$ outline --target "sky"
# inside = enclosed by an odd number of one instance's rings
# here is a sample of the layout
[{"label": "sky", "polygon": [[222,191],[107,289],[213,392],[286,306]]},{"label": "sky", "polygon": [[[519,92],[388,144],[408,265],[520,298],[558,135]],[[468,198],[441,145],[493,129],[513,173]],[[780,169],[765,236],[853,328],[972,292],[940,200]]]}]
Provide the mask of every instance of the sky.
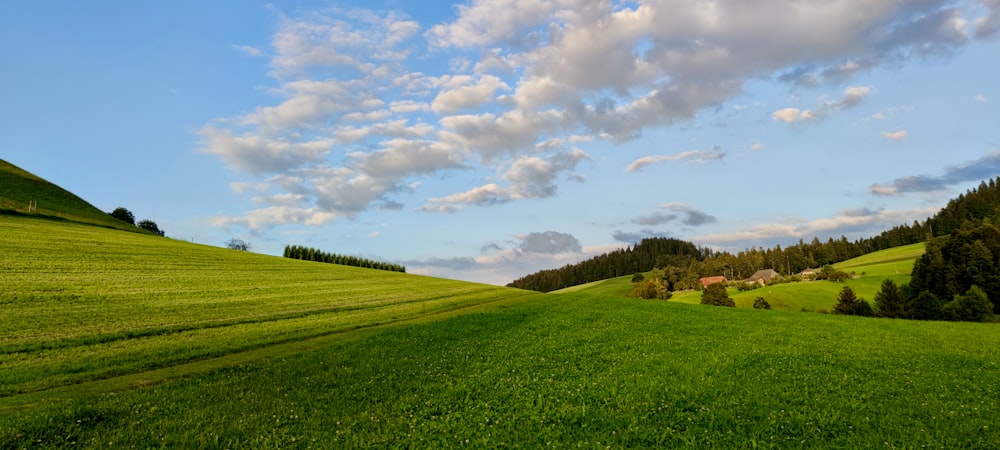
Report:
[{"label": "sky", "polygon": [[651,0],[289,1],[72,2],[9,0],[0,3],[0,157],[66,188],[107,212],[121,206],[155,222],[172,238],[219,246],[232,237],[248,240],[256,252],[279,255],[288,243],[404,264],[408,272],[498,285],[545,268],[556,268],[655,236],[674,237],[715,249],[733,251],[845,236],[852,240],[933,215],[951,198],[1000,173],[1000,0],[770,0],[742,1]]}]

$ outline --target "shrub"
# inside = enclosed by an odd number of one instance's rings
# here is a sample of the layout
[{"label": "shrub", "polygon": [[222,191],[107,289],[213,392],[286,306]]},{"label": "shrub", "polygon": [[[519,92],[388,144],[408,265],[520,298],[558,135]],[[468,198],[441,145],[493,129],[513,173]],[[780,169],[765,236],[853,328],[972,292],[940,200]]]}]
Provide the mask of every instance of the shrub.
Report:
[{"label": "shrub", "polygon": [[756,297],[753,304],[753,308],[756,309],[772,309],[770,304],[762,297]]},{"label": "shrub", "polygon": [[641,273],[636,272],[633,276],[631,280],[632,283],[637,283],[643,281],[645,277],[642,273]]},{"label": "shrub", "polygon": [[724,306],[735,307],[735,303],[729,296],[723,283],[716,283],[703,288],[701,299],[701,304],[704,304],[716,306]]}]

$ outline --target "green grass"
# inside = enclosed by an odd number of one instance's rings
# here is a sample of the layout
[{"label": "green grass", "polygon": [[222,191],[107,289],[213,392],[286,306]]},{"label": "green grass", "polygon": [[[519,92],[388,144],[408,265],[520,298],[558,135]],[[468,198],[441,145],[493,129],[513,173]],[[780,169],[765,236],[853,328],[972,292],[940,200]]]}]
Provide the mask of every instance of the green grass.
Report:
[{"label": "green grass", "polygon": [[22,447],[311,448],[575,447],[598,448],[810,447],[814,448],[997,448],[1000,432],[995,419],[1000,412],[1000,328],[991,324],[917,322],[687,305],[665,302],[569,294],[537,296],[537,300],[427,324],[394,327],[349,343],[328,345],[280,358],[248,362],[144,389],[95,396],[88,395],[40,406],[14,416],[0,417],[0,447]]},{"label": "green grass", "polygon": [[[0,214],[41,216],[148,234],[148,232],[113,218],[79,197],[31,173],[0,159]],[[29,212],[29,204],[35,205],[34,209]]]},{"label": "green grass", "polygon": [[283,343],[531,294],[525,291],[411,275],[272,257],[79,224],[16,216],[0,216],[0,309],[0,397],[139,372]]},{"label": "green grass", "polygon": [[[908,283],[914,262],[924,251],[924,244],[920,243],[878,251],[833,265],[834,267],[854,274],[856,278],[843,282],[817,281],[809,281],[772,285],[749,291],[740,292],[734,288],[727,290],[739,308],[751,308],[756,297],[763,297],[773,308],[800,311],[830,311],[835,304],[838,294],[845,285],[851,287],[858,296],[872,302],[883,281],[888,278],[899,284]],[[629,275],[567,288],[552,293],[581,293],[625,297],[630,296],[634,286]],[[678,303],[695,304],[700,303],[702,293],[695,291],[680,291],[674,293],[669,301]]]}]

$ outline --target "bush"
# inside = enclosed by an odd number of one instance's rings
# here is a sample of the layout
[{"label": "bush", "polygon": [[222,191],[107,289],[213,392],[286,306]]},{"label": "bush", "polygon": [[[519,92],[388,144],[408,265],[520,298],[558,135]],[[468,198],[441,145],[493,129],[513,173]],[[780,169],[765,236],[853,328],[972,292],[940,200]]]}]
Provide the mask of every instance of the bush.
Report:
[{"label": "bush", "polygon": [[136,225],[135,218],[132,212],[127,209],[123,207],[119,207],[114,210],[108,214],[116,219],[134,226]]},{"label": "bush", "polygon": [[737,290],[741,292],[748,291],[760,288],[762,286],[758,283],[752,283],[741,281],[736,286]]},{"label": "bush", "polygon": [[158,226],[153,220],[145,219],[135,224],[140,228],[151,232],[159,236],[164,236],[165,234]]},{"label": "bush", "polygon": [[225,244],[226,248],[242,251],[248,251],[253,247],[250,243],[241,239],[235,237],[226,241]]},{"label": "bush", "polygon": [[770,304],[762,297],[756,297],[753,304],[753,308],[756,309],[772,309]]},{"label": "bush", "polygon": [[635,273],[632,278],[631,281],[633,283],[637,283],[643,281],[645,278],[643,274],[641,273]]},{"label": "bush", "polygon": [[724,306],[735,307],[735,303],[729,296],[723,283],[716,283],[703,288],[701,299],[701,304],[704,304],[716,306]]}]

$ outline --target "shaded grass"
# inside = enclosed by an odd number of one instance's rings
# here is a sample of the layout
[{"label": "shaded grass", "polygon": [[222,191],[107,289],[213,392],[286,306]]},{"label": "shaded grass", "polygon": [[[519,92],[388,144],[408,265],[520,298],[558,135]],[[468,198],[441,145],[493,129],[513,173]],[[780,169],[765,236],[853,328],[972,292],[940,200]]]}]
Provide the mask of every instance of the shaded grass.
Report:
[{"label": "shaded grass", "polygon": [[697,306],[566,293],[433,323],[391,328],[347,344],[333,344],[285,357],[249,362],[145,389],[44,404],[18,415],[0,418],[0,446],[58,447],[72,443],[80,447],[265,448],[279,447],[396,448],[484,447],[695,448],[709,447],[906,448],[994,448],[1000,441],[1000,428],[995,426],[1000,369],[998,327],[989,324],[915,322]]}]

